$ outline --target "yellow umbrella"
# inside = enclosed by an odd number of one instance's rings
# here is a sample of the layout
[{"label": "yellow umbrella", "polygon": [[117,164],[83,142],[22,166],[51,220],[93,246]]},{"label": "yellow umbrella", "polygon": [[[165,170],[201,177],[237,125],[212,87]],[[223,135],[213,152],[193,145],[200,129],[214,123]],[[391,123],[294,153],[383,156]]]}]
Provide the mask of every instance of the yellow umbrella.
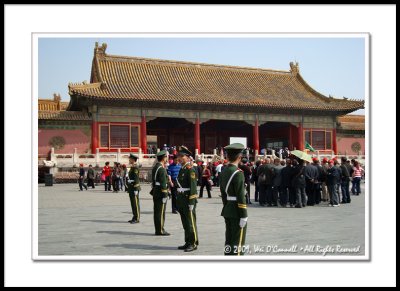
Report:
[{"label": "yellow umbrella", "polygon": [[306,153],[302,151],[298,150],[293,150],[295,151],[291,151],[290,153],[295,156],[303,160],[310,162],[312,162],[312,157]]}]

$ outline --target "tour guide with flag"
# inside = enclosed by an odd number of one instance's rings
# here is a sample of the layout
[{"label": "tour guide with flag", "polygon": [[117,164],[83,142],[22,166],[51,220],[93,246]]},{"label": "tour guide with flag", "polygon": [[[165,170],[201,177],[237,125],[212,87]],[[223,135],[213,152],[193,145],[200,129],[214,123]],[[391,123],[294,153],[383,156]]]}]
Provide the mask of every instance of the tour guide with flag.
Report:
[{"label": "tour guide with flag", "polygon": [[220,187],[223,204],[224,205],[221,214],[225,219],[226,230],[225,233],[225,244],[224,255],[243,255],[242,249],[245,243],[245,239],[247,226],[247,218],[248,220],[245,190],[245,178],[243,172],[238,167],[239,163],[241,160],[244,148],[244,145],[238,143],[234,143],[225,147],[229,163],[220,175]]},{"label": "tour guide with flag", "polygon": [[184,229],[184,234],[185,244],[177,248],[186,252],[190,252],[196,250],[199,243],[198,236],[196,218],[197,190],[197,183],[195,171],[190,164],[190,160],[191,152],[184,146],[179,147],[178,157],[182,165],[177,178],[178,189],[177,187],[177,209],[181,217],[182,224]]},{"label": "tour guide with flag", "polygon": [[139,169],[137,165],[136,166],[136,162],[138,158],[136,155],[130,154],[129,159],[129,161],[131,165],[131,167],[128,174],[128,181],[127,179],[128,185],[128,190],[132,211],[133,215],[132,220],[127,221],[133,224],[135,223],[139,223],[140,219],[140,214],[139,195],[139,191],[141,190],[139,182]]},{"label": "tour guide with flag", "polygon": [[171,235],[164,230],[165,217],[166,205],[168,198],[168,191],[167,180],[168,182],[167,172],[165,168],[165,164],[167,159],[167,154],[165,150],[159,152],[156,156],[158,161],[155,165],[152,170],[152,188],[151,192],[153,196],[154,208],[154,216],[155,234],[157,235],[166,236]]}]

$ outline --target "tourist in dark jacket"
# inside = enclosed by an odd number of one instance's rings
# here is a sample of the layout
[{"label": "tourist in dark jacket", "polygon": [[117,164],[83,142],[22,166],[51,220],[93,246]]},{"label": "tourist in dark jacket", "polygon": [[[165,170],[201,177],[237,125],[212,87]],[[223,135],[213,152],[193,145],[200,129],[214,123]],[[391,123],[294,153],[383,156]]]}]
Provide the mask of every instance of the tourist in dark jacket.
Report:
[{"label": "tourist in dark jacket", "polygon": [[79,175],[79,186],[80,190],[78,191],[83,191],[83,186],[87,191],[88,189],[89,188],[85,185],[84,181],[85,177],[85,171],[83,167],[83,164],[80,164]]},{"label": "tourist in dark jacket", "polygon": [[259,167],[257,171],[259,188],[260,194],[259,200],[260,206],[272,206],[272,189],[274,173],[273,170],[273,164],[272,166],[271,161],[268,157],[264,164]]},{"label": "tourist in dark jacket", "polygon": [[245,158],[243,158],[240,163],[238,168],[242,170],[245,178],[245,182],[246,196],[246,202],[247,204],[251,204],[250,197],[250,183],[251,173],[252,175],[251,169],[245,164],[249,161]]},{"label": "tourist in dark jacket", "polygon": [[251,182],[254,183],[255,187],[255,201],[258,202],[259,200],[259,189],[258,180],[257,171],[261,164],[261,162],[259,159],[252,168]]},{"label": "tourist in dark jacket", "polygon": [[350,193],[350,188],[349,190],[350,182],[350,174],[349,169],[346,162],[347,161],[346,157],[342,157],[341,159],[341,163],[340,167],[341,171],[341,185],[342,199],[341,204],[349,203],[351,202]]},{"label": "tourist in dark jacket", "polygon": [[[272,204],[276,206],[278,205],[278,199],[281,195],[281,185],[282,181],[281,172],[284,167],[280,164],[280,160],[281,159],[277,158],[275,159],[274,160],[274,168],[273,187],[272,191],[273,193],[272,200]],[[285,205],[281,204],[283,206],[281,207],[286,207],[286,203]]]},{"label": "tourist in dark jacket", "polygon": [[92,165],[89,165],[89,168],[87,172],[87,186],[92,186],[93,190],[95,187],[94,182],[95,174],[94,169],[93,171]]},{"label": "tourist in dark jacket", "polygon": [[330,197],[330,205],[333,206],[339,206],[339,198],[337,192],[337,186],[338,182],[340,179],[340,174],[338,168],[334,166],[334,162],[333,160],[329,160],[329,167],[327,171],[327,185]]},{"label": "tourist in dark jacket", "polygon": [[312,165],[316,168],[318,172],[318,176],[316,180],[315,181],[315,204],[319,204],[321,202],[322,198],[321,192],[322,190],[322,184],[325,180],[325,175],[324,170],[320,164],[320,162],[318,158],[313,158],[313,163]]},{"label": "tourist in dark jacket", "polygon": [[299,208],[306,207],[307,201],[307,199],[305,191],[306,184],[304,171],[305,171],[304,161],[300,160],[293,160],[293,164],[294,168],[293,173],[292,184],[295,189],[296,195],[296,206],[294,207]]},{"label": "tourist in dark jacket", "polygon": [[315,195],[315,185],[318,181],[318,175],[319,177],[318,171],[311,163],[307,162],[305,167],[304,172],[306,183],[306,187],[307,201],[307,205],[312,206],[314,206],[316,202]]},{"label": "tourist in dark jacket", "polygon": [[281,192],[280,201],[281,205],[285,205],[286,207],[288,200],[289,202],[290,207],[294,207],[296,203],[296,194],[293,187],[292,186],[292,180],[293,172],[292,161],[289,159],[286,160],[286,165],[281,171]]}]

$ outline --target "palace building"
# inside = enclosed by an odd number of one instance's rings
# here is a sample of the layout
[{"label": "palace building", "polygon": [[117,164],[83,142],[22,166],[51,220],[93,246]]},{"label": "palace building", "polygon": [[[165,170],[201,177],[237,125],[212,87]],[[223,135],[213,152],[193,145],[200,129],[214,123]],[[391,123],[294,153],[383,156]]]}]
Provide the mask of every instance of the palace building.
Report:
[{"label": "palace building", "polygon": [[[91,70],[90,82],[68,84],[70,99],[68,105],[58,100],[49,101],[39,100],[39,144],[42,136],[43,146],[52,142],[62,144],[62,138],[51,141],[50,130],[58,130],[57,134],[64,138],[63,151],[71,144],[75,148],[79,147],[79,151],[88,153],[103,152],[114,152],[118,149],[122,152],[139,152],[146,153],[150,142],[162,149],[163,144],[174,145],[186,145],[195,153],[212,153],[216,147],[228,145],[231,137],[247,138],[247,146],[258,152],[265,147],[289,147],[303,150],[307,141],[316,150],[338,152],[338,136],[339,132],[345,138],[352,134],[352,127],[361,121],[347,122],[351,126],[346,128],[346,122],[340,122],[341,117],[364,107],[364,101],[325,96],[312,88],[301,76],[298,63],[290,63],[290,70],[286,71],[244,67],[110,55],[106,53],[107,44],[99,46],[96,42]],[[358,128],[358,134],[363,134],[364,128]]]}]

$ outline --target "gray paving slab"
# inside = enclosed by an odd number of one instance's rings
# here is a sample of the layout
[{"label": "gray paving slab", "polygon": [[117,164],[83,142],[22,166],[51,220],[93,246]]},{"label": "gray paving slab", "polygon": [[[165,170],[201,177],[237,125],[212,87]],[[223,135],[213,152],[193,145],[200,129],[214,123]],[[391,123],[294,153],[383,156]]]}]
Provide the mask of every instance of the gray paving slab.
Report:
[{"label": "gray paving slab", "polygon": [[[200,245],[197,251],[188,253],[177,250],[177,246],[182,245],[184,236],[179,215],[171,213],[171,201],[168,201],[165,228],[172,235],[168,237],[154,236],[152,197],[148,194],[150,189],[149,185],[142,185],[142,191],[140,195],[141,211],[141,223],[132,225],[127,222],[132,216],[127,192],[112,193],[104,191],[104,187],[100,185],[87,191],[78,191],[78,184],[56,184],[47,187],[41,184],[38,188],[38,255],[44,259],[48,256],[194,256],[204,255],[222,256],[224,249],[224,221],[220,214],[222,207],[219,189],[214,186],[211,199],[205,198],[200,199],[197,208],[198,233]],[[267,256],[322,256],[324,249],[327,256],[363,256],[365,252],[365,197],[363,192],[360,196],[352,196],[352,203],[333,208],[324,203],[316,206],[299,209],[293,208],[259,207],[257,202],[248,206],[249,219],[246,244],[248,255]],[[254,187],[251,191],[253,197]]]}]

